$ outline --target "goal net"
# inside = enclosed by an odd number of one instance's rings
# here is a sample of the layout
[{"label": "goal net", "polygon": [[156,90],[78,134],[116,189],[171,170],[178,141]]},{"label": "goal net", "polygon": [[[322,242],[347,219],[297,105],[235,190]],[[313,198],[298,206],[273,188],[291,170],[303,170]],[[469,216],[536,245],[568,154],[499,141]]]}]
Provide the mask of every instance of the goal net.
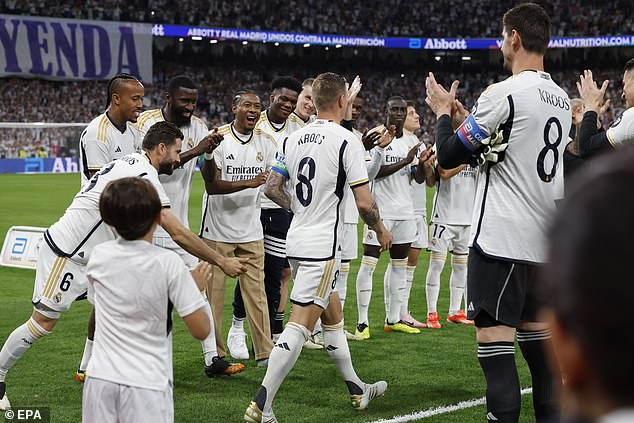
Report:
[{"label": "goal net", "polygon": [[0,122],[0,173],[78,172],[78,144],[82,132],[88,124],[84,123],[57,123],[35,122]]}]

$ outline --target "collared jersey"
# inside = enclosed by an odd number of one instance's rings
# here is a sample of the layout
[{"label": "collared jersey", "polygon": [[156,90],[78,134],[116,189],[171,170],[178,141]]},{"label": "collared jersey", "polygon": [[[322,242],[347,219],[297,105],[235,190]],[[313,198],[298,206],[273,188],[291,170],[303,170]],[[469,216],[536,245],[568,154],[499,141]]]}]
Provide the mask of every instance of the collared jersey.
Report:
[{"label": "collared jersey", "polygon": [[157,191],[163,207],[170,207],[170,202],[158,177],[157,171],[150,163],[146,154],[133,153],[109,163],[96,173],[74,198],[62,217],[45,232],[44,238],[47,243],[56,254],[63,257],[69,257],[79,263],[85,264],[95,246],[105,241],[116,239],[116,234],[113,228],[103,223],[99,210],[99,199],[107,184],[112,181],[127,177],[142,177],[150,181]]},{"label": "collared jersey", "polygon": [[570,97],[551,78],[549,74],[541,71],[525,71],[489,87],[481,94],[470,117],[457,129],[463,143],[470,137],[488,136],[501,129],[504,141],[508,143],[503,160],[495,164],[488,163],[480,167],[477,183],[477,190],[471,229],[471,245],[490,257],[529,263],[543,263],[546,259],[546,232],[555,211],[555,200],[560,198],[564,175],[562,163],[566,141],[571,125]]},{"label": "collared jersey", "polygon": [[205,306],[205,301],[201,295],[189,271],[176,253],[141,240],[130,241],[120,239],[97,246],[87,266],[88,290],[88,299],[95,307],[96,317],[99,322],[96,328],[92,356],[87,370],[92,378],[97,378],[119,384],[153,390],[166,391],[172,379],[171,312],[172,306],[180,316],[185,317]]},{"label": "collared jersey", "polygon": [[436,179],[436,191],[434,196],[432,213],[431,218],[432,223],[452,225],[462,225],[467,226],[471,224],[476,188],[476,169],[466,164],[465,168],[451,178],[444,180],[438,176]]},{"label": "collared jersey", "polygon": [[132,122],[126,122],[126,126],[122,132],[105,112],[92,120],[80,136],[79,148],[80,152],[80,158],[79,162],[81,178],[81,184],[84,185],[90,178],[90,172],[99,170],[106,164],[114,160],[135,152],[135,140],[138,135],[138,131]]},{"label": "collared jersey", "polygon": [[610,143],[615,147],[619,147],[634,144],[634,107],[631,107],[623,112],[620,117],[615,120],[606,132],[607,137]]},{"label": "collared jersey", "polygon": [[[188,208],[191,188],[191,184],[196,167],[197,160],[194,158],[182,166],[175,168],[172,175],[160,175],[159,178],[170,200],[172,211],[178,218],[185,227],[189,228],[188,215]],[[184,152],[196,146],[209,132],[206,124],[198,117],[192,116],[190,123],[179,128],[183,133],[182,147],[180,151]],[[139,135],[137,139],[137,149],[141,149],[142,141],[145,135],[151,126],[158,122],[166,121],[161,109],[154,109],[143,112],[138,119],[137,124]],[[154,235],[155,237],[166,238],[170,238],[169,234],[159,226]]]},{"label": "collared jersey", "polygon": [[[372,191],[381,215],[382,219],[399,220],[414,220],[414,208],[411,195],[412,173],[413,168],[417,161],[413,161],[411,165],[407,165],[398,171],[388,176],[375,179],[372,185]],[[398,162],[406,158],[408,153],[418,142],[418,138],[414,135],[403,134],[401,138],[395,138],[384,150],[383,165],[390,165]]]},{"label": "collared jersey", "polygon": [[[262,226],[260,222],[260,199],[262,187],[245,189],[234,193],[209,195],[205,193],[203,202],[204,208],[201,236],[207,239],[231,243],[243,243],[263,239]],[[235,182],[251,179],[273,165],[277,149],[277,145],[274,139],[256,127],[249,135],[241,135],[234,129],[233,124],[227,124],[219,127],[219,131],[224,137],[224,141],[213,151],[214,159],[220,173],[218,177],[222,180]]]},{"label": "collared jersey", "polygon": [[[305,122],[294,113],[290,114],[288,119],[281,125],[275,124],[268,119],[268,110],[263,110],[261,114],[256,126],[258,128],[264,133],[273,138],[279,146],[287,136],[306,126],[307,123]],[[261,203],[261,207],[264,209],[276,209],[281,208],[264,194],[262,194]]]},{"label": "collared jersey", "polygon": [[291,208],[294,214],[287,236],[287,255],[288,259],[319,261],[333,259],[339,253],[342,233],[343,195],[347,185],[353,188],[368,183],[367,172],[364,163],[364,155],[363,148],[354,134],[332,121],[319,119],[289,136],[282,144],[278,153],[277,162],[273,169],[287,178],[290,186]]}]

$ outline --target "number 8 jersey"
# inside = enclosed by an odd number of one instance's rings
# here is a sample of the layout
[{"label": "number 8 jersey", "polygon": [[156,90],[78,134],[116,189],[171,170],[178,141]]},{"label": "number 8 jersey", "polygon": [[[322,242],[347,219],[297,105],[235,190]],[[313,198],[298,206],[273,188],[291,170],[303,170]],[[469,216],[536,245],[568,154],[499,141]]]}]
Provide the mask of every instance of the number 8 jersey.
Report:
[{"label": "number 8 jersey", "polygon": [[330,260],[338,254],[343,224],[343,208],[342,201],[346,183],[352,188],[368,183],[363,147],[354,134],[332,121],[318,119],[285,139],[280,147],[273,170],[285,176],[290,182],[291,207],[294,214],[287,236],[287,255],[289,259],[316,261]]},{"label": "number 8 jersey", "polygon": [[546,260],[545,236],[555,211],[555,200],[563,197],[563,155],[568,134],[571,127],[571,110],[569,97],[551,78],[548,73],[528,70],[491,86],[481,94],[471,114],[456,132],[465,146],[478,139],[485,138],[500,129],[503,134],[503,142],[509,144],[501,161],[495,164],[488,163],[480,168],[471,229],[471,245],[490,257],[529,263],[542,263]]}]

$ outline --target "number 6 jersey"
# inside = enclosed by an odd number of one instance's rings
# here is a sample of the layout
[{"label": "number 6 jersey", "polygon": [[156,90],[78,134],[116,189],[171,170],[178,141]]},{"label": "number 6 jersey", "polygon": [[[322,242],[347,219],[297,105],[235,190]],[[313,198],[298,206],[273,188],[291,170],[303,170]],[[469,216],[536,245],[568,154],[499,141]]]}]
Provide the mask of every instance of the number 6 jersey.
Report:
[{"label": "number 6 jersey", "polygon": [[319,119],[304,128],[295,132],[283,141],[273,170],[281,174],[290,180],[291,207],[294,214],[287,237],[287,257],[290,259],[316,261],[330,260],[336,256],[341,240],[341,230],[343,226],[343,208],[342,201],[346,183],[352,188],[368,183],[363,147],[354,134],[332,121]]},{"label": "number 6 jersey", "polygon": [[488,163],[480,168],[471,229],[471,244],[486,255],[498,258],[530,263],[543,263],[547,255],[545,237],[555,210],[555,200],[563,197],[563,155],[567,138],[571,125],[571,112],[569,96],[545,72],[528,70],[491,86],[481,94],[471,114],[456,132],[460,140],[467,145],[474,139],[484,138],[501,129],[504,142],[509,144],[501,162],[494,164]]}]

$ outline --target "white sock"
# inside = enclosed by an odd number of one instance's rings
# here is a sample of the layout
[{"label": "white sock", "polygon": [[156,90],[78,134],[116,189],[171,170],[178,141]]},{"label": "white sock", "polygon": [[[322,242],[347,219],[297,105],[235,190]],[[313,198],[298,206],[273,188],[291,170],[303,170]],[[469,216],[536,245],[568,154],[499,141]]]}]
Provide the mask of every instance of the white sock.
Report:
[{"label": "white sock", "polygon": [[315,334],[319,332],[322,332],[322,325],[320,317],[316,322],[314,326],[314,328],[312,334]]},{"label": "white sock", "polygon": [[14,330],[8,337],[0,351],[0,381],[4,381],[7,374],[10,369],[21,356],[39,339],[51,333],[44,329],[31,317],[28,321]]},{"label": "white sock", "polygon": [[389,284],[391,275],[392,267],[391,261],[388,265],[384,274],[383,284],[384,298],[385,312],[386,320],[389,315],[390,305],[390,297]]},{"label": "white sock", "polygon": [[346,299],[347,293],[347,282],[348,276],[350,269],[350,262],[341,262],[340,269],[337,284],[337,291],[339,295],[341,303],[342,309],[343,310]]},{"label": "white sock", "polygon": [[364,385],[357,375],[353,367],[347,339],[343,329],[343,320],[334,326],[323,325],[324,343],[330,357],[336,365],[343,378],[346,383],[351,394],[358,394],[359,389],[363,390]]},{"label": "white sock", "polygon": [[467,263],[468,255],[460,255],[452,254],[451,264],[452,268],[450,279],[450,303],[449,314],[454,316],[460,307],[465,289],[467,274]]},{"label": "white sock", "polygon": [[[310,333],[306,327],[293,322],[288,322],[278,341],[274,346],[269,358],[267,370],[261,386],[260,391],[264,388],[265,392],[265,401],[262,409],[264,413],[271,413],[271,405],[276,394],[284,379],[293,367],[302,350],[304,342],[307,340]],[[256,403],[258,396],[260,392],[256,396]]]},{"label": "white sock", "polygon": [[205,365],[210,366],[214,357],[218,356],[216,343],[215,332],[215,326],[212,311],[209,303],[207,299],[206,295],[203,294],[205,301],[205,305],[203,308],[205,312],[208,316],[210,323],[210,332],[207,338],[201,341]]},{"label": "white sock", "polygon": [[356,287],[358,310],[358,323],[369,323],[368,314],[369,307],[372,291],[372,277],[378,261],[378,259],[376,258],[364,255],[361,262],[361,265],[358,272],[356,283]]},{"label": "white sock", "polygon": [[87,338],[86,339],[85,345],[81,361],[79,366],[79,370],[85,372],[92,354],[93,345],[94,341]]},{"label": "white sock", "polygon": [[387,318],[388,323],[396,323],[400,321],[401,302],[406,283],[406,278],[407,258],[402,259],[390,259],[392,269],[390,274],[389,287],[390,296],[389,300],[390,306]]},{"label": "white sock", "polygon": [[413,278],[416,266],[407,265],[406,270],[406,283],[401,300],[401,305],[400,312],[401,316],[406,316],[409,312],[409,301],[413,280]]},{"label": "white sock", "polygon": [[233,316],[232,321],[232,329],[240,331],[244,331],[244,318],[238,318],[235,316]]},{"label": "white sock", "polygon": [[437,304],[440,288],[440,276],[446,260],[446,253],[439,253],[431,251],[430,256],[430,262],[426,278],[426,292],[428,313],[437,312]]}]

